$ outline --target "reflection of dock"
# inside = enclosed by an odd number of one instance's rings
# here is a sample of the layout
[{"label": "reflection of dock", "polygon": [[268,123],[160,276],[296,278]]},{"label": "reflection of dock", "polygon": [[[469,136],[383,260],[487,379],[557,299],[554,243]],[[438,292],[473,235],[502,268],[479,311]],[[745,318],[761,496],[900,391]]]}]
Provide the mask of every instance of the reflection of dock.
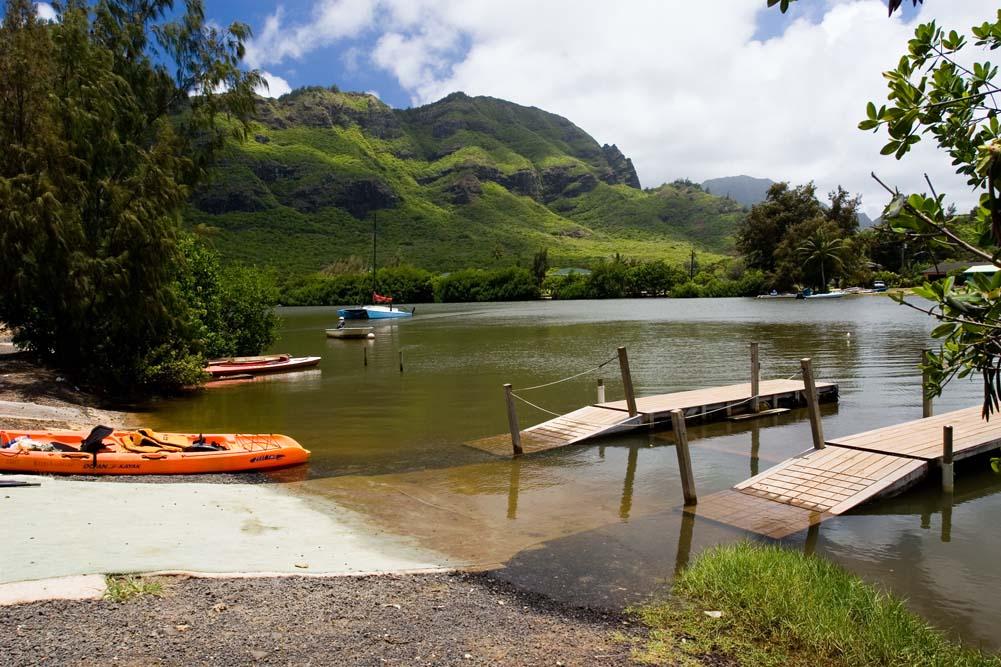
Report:
[{"label": "reflection of dock", "polygon": [[[780,538],[844,512],[875,498],[899,492],[927,475],[933,467],[944,468],[951,481],[951,461],[976,455],[1001,447],[1001,419],[987,422],[982,419],[980,407],[973,407],[827,441],[824,448],[810,451],[783,462],[737,485],[733,489],[708,496],[685,510],[700,516],[772,537]],[[948,436],[944,435],[945,427],[952,427]]]},{"label": "reflection of dock", "polygon": [[[671,410],[682,410],[688,420],[710,421],[724,419],[733,415],[751,412],[752,387],[749,383],[735,385],[635,398],[635,414],[631,415],[628,401],[603,402],[588,406],[520,431],[520,443],[524,454],[541,452],[579,443],[603,436],[647,426],[670,423]],[[804,382],[800,380],[780,380],[761,381],[757,394],[759,405],[788,407],[806,405]],[[512,452],[512,437],[506,434],[469,442],[469,446],[500,456],[510,456]],[[818,382],[816,386],[820,401],[837,401],[838,384]]]}]

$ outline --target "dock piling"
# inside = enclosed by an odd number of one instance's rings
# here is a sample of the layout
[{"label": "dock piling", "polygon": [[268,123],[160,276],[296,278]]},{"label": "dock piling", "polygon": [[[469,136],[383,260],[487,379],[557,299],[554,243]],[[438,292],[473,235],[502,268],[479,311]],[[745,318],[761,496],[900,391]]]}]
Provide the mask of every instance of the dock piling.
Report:
[{"label": "dock piling", "polygon": [[625,346],[617,348],[620,370],[625,391],[628,410],[628,414],[632,417],[636,416],[638,413],[627,353]]},{"label": "dock piling", "polygon": [[953,425],[945,425],[943,428],[943,448],[942,471],[942,488],[945,493],[951,494],[954,490],[953,444]]},{"label": "dock piling", "polygon": [[368,362],[367,347],[364,348],[364,366],[368,367]]},{"label": "dock piling", "polygon": [[399,367],[400,373],[404,372],[403,358],[403,354],[402,349],[399,353]]},{"label": "dock piling", "polygon": [[817,394],[815,381],[813,375],[811,358],[801,359],[801,366],[811,428],[814,449],[824,449],[824,437],[819,408],[819,403]]},{"label": "dock piling", "polygon": [[671,413],[671,417],[676,446],[685,505],[697,505],[697,500],[686,428],[684,412],[679,409],[673,409]]},{"label": "dock piling", "polygon": [[751,364],[751,402],[750,409],[753,414],[759,412],[759,390],[760,378],[759,355],[759,342],[750,342]]},{"label": "dock piling", "polygon": [[514,399],[512,385],[509,383],[504,385],[506,400],[509,425],[514,456],[520,456],[523,452],[521,442],[521,437],[519,425],[515,409]]},{"label": "dock piling", "polygon": [[[923,368],[922,371],[922,381],[921,385],[922,397],[922,417],[927,418],[933,416],[933,406],[932,399],[928,396],[927,389],[930,379],[928,370]],[[926,348],[922,353],[922,363],[927,364],[931,350]]]},{"label": "dock piling", "polygon": [[597,381],[597,403],[603,403],[606,401],[605,394],[605,388],[603,378],[599,378]]}]

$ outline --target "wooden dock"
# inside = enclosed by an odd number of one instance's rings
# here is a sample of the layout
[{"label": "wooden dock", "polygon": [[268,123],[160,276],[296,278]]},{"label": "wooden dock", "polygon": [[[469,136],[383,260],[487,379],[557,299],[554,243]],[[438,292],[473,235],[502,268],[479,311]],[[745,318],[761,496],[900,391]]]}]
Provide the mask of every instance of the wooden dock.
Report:
[{"label": "wooden dock", "polygon": [[877,498],[898,493],[943,466],[943,427],[953,427],[952,458],[957,460],[1001,448],[1001,417],[988,422],[982,420],[979,406],[825,441],[825,448],[811,450],[783,462],[737,485],[733,489],[711,495],[684,509],[689,513],[775,538],[784,537]]},{"label": "wooden dock", "polygon": [[[550,450],[621,432],[643,427],[658,426],[669,427],[671,410],[681,409],[689,420],[712,421],[750,412],[751,383],[733,385],[636,398],[637,415],[630,416],[626,400],[599,403],[582,408],[520,431],[523,453],[527,454]],[[804,383],[800,380],[780,380],[761,381],[758,392],[759,406],[766,408],[800,406],[806,404]],[[504,434],[466,443],[471,447],[499,456],[508,457],[513,455],[512,435]],[[838,389],[837,383],[819,382],[816,386],[820,402],[837,401]]]}]

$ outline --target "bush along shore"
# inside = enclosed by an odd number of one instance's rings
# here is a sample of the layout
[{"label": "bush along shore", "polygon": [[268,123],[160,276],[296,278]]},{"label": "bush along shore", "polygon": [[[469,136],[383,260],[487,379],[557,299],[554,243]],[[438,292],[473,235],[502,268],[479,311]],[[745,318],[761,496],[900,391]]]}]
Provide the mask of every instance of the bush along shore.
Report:
[{"label": "bush along shore", "polygon": [[324,272],[278,277],[278,303],[289,306],[329,306],[371,302],[372,291],[392,297],[396,303],[450,303],[535,300],[541,297],[561,300],[648,297],[732,297],[757,295],[764,289],[764,275],[758,271],[745,271],[739,263],[721,264],[695,271],[690,267],[673,266],[661,261],[639,262],[619,258],[599,263],[590,269],[565,272],[513,267],[494,269],[472,268],[441,274],[406,265],[379,269],[374,276],[356,266],[345,272],[340,266]]}]

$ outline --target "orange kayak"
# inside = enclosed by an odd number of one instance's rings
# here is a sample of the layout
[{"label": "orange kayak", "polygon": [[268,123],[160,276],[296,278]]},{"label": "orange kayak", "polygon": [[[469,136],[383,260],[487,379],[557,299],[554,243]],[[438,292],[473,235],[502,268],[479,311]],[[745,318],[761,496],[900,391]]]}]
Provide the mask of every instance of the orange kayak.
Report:
[{"label": "orange kayak", "polygon": [[132,431],[113,431],[103,438],[96,453],[81,450],[81,445],[88,436],[87,432],[71,431],[0,431],[0,472],[106,475],[177,474],[232,472],[273,469],[303,464],[308,461],[310,453],[290,437],[278,434],[195,434],[155,433],[145,428]]}]

